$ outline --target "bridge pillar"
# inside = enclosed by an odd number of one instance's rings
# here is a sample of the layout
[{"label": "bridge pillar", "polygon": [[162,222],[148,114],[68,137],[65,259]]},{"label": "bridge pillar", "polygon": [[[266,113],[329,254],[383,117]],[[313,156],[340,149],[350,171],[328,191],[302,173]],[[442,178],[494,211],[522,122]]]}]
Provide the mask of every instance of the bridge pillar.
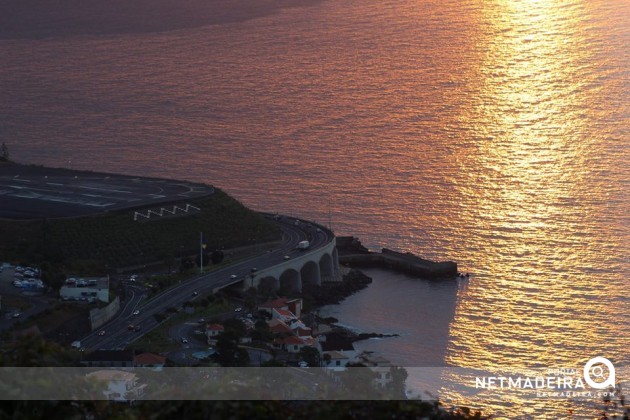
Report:
[{"label": "bridge pillar", "polygon": [[302,290],[302,284],[301,273],[293,268],[289,268],[282,273],[279,279],[279,287],[281,291],[284,291],[289,293],[294,292],[300,293]]},{"label": "bridge pillar", "polygon": [[317,285],[321,285],[321,278],[320,265],[313,261],[309,261],[303,265],[300,271],[302,282],[306,282]]}]

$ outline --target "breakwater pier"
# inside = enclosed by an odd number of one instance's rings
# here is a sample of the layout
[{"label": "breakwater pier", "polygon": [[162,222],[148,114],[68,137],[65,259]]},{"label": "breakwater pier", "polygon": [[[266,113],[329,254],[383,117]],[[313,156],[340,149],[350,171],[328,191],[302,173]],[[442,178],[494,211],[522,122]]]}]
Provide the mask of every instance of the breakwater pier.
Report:
[{"label": "breakwater pier", "polygon": [[337,237],[337,248],[339,252],[339,263],[353,267],[376,267],[385,268],[401,272],[416,277],[428,279],[438,279],[455,278],[458,274],[457,264],[451,261],[439,262],[423,259],[413,254],[399,252],[384,248],[379,252],[372,252],[363,246],[357,238],[350,236]]}]

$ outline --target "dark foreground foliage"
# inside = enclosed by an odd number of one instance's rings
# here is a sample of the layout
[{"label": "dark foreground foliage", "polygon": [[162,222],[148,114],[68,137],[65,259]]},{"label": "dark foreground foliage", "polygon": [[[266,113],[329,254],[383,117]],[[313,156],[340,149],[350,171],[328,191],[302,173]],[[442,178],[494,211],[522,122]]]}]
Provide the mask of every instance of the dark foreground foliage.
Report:
[{"label": "dark foreground foliage", "polygon": [[88,402],[84,401],[30,401],[26,402],[4,401],[0,403],[0,420],[9,419],[49,420],[62,419],[149,419],[153,420],[174,418],[191,419],[322,419],[330,420],[337,419],[483,419],[480,413],[470,413],[466,411],[448,412],[436,403],[412,401],[319,401],[312,402],[298,401],[151,401],[139,402],[133,405],[110,403],[103,401]]}]

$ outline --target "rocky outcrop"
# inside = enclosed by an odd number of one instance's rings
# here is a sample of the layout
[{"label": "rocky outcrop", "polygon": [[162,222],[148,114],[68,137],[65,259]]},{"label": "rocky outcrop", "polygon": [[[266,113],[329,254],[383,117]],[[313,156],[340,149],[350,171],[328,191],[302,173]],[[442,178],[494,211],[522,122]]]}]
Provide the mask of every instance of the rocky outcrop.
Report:
[{"label": "rocky outcrop", "polygon": [[321,287],[307,283],[304,284],[302,294],[304,300],[308,303],[311,308],[332,304],[337,304],[347,297],[360,290],[368,286],[372,281],[372,279],[359,270],[350,270],[350,272],[344,276],[342,282],[334,282],[324,283]]}]

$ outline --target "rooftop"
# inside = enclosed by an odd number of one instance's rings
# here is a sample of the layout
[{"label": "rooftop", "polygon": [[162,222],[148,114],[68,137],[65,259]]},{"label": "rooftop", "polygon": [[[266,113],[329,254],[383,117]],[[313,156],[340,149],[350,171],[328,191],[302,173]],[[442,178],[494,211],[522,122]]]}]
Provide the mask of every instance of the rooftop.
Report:
[{"label": "rooftop", "polygon": [[152,353],[143,353],[135,356],[135,363],[138,365],[163,365],[166,361],[166,357],[162,356]]}]

